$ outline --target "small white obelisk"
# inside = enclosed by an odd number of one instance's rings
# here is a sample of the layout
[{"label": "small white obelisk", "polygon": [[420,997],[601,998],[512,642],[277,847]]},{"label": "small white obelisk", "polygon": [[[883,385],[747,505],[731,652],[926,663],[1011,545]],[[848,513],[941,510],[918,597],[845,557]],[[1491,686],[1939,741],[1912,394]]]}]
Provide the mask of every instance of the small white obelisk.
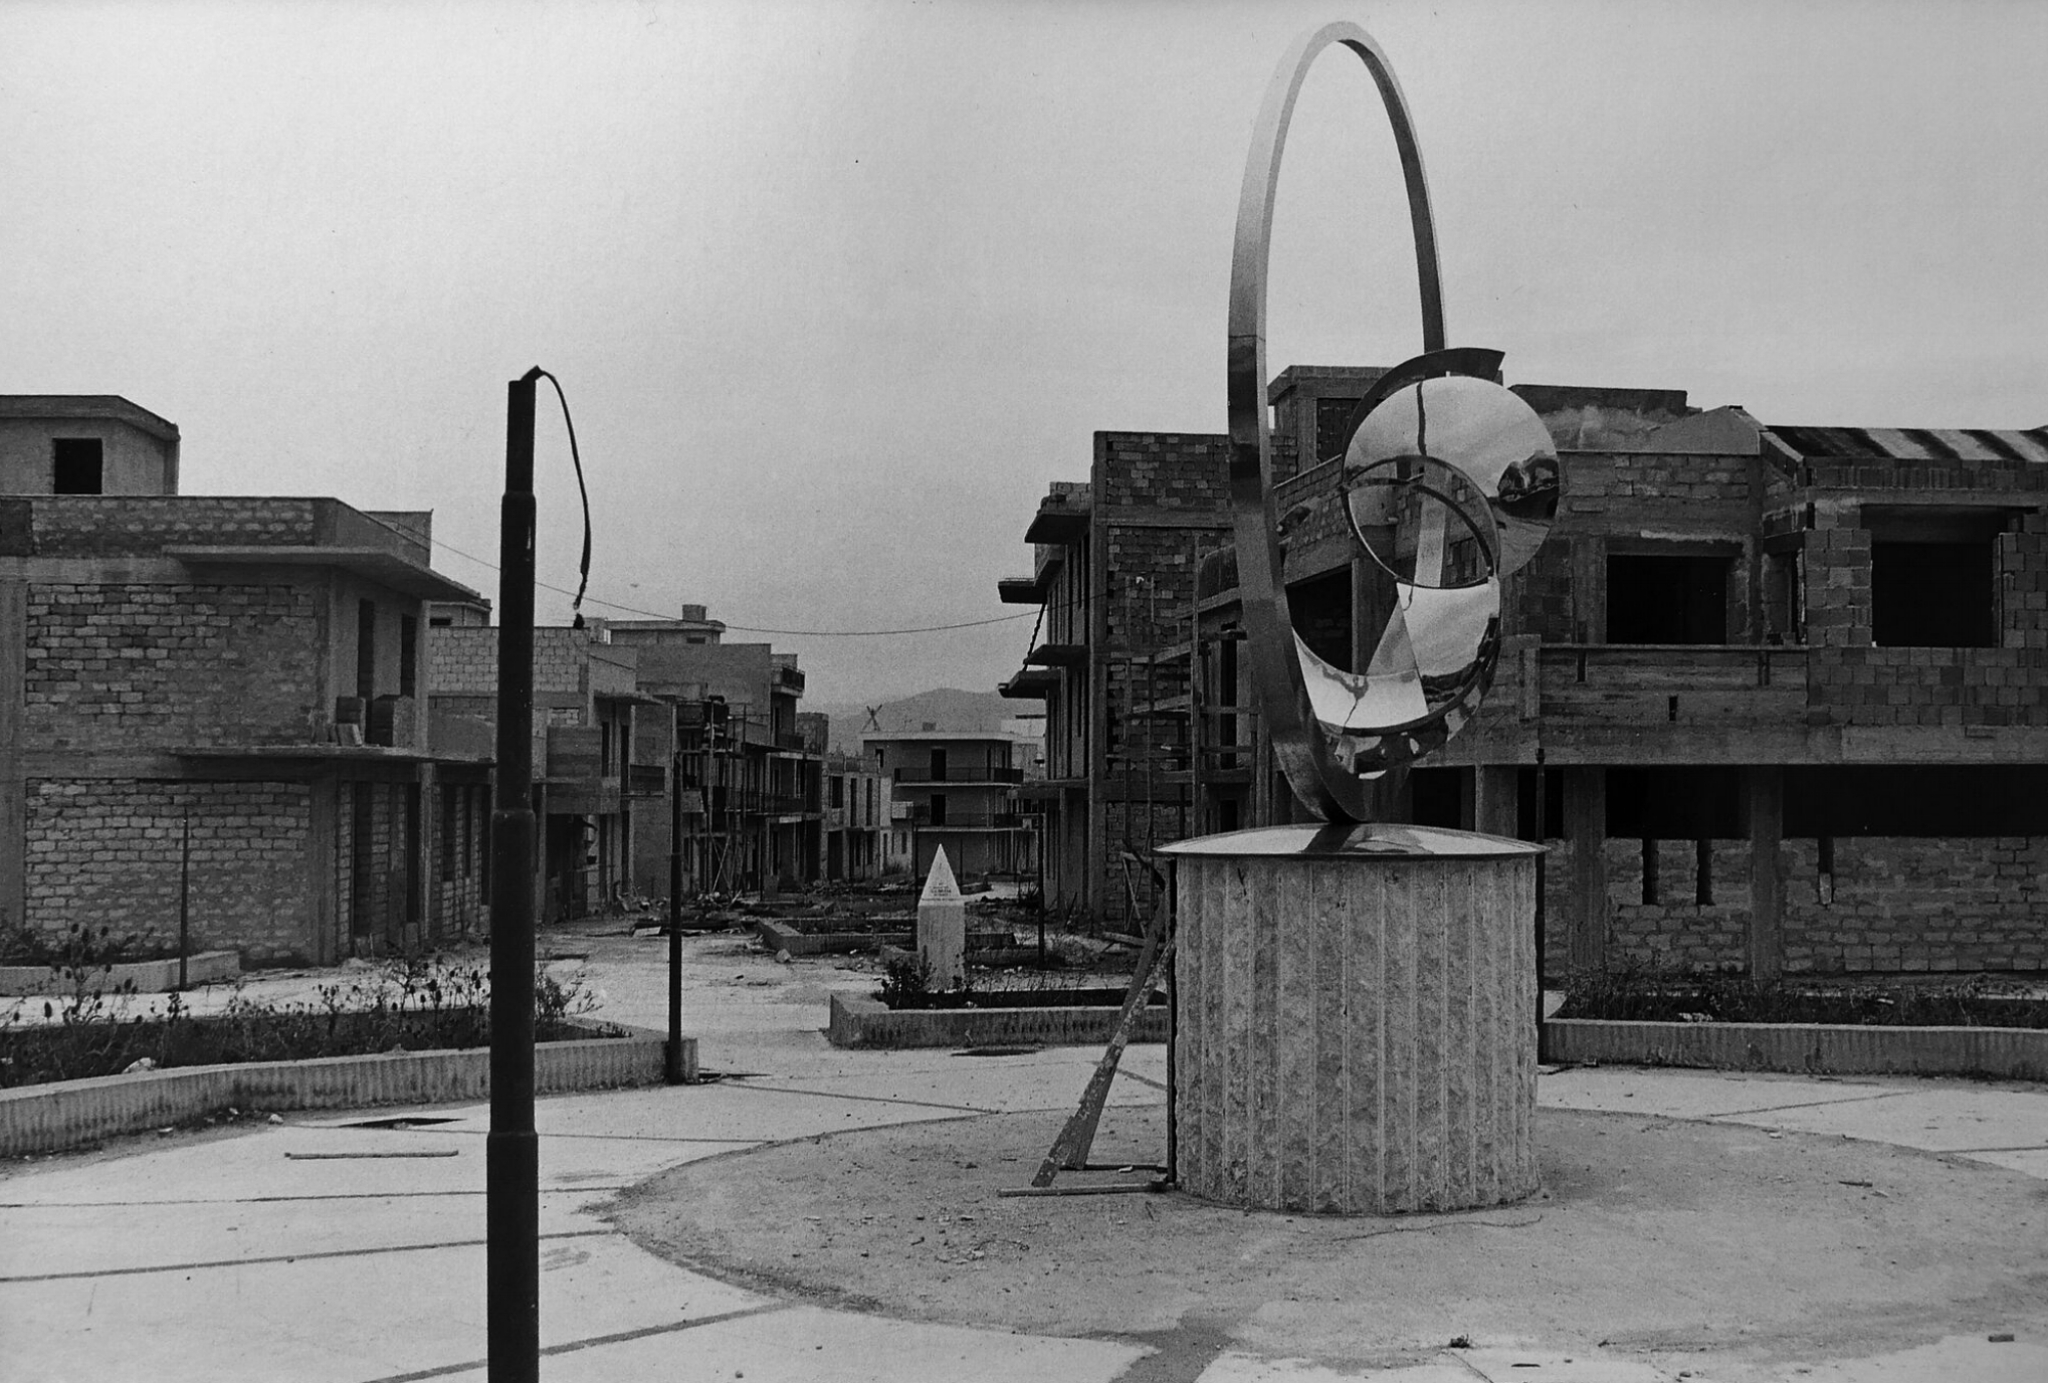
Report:
[{"label": "small white obelisk", "polygon": [[928,984],[936,990],[956,990],[965,984],[965,902],[942,846],[936,849],[933,863],[918,904],[916,930],[918,954],[929,968]]}]

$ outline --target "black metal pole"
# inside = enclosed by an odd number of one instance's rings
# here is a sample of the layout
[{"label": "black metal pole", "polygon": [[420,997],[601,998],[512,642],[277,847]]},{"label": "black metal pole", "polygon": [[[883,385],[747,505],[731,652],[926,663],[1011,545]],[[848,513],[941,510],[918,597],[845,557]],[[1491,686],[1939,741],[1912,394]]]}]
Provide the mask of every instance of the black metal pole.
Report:
[{"label": "black metal pole", "polygon": [[[1535,915],[1534,919],[1537,998],[1536,1044],[1538,1063],[1544,1062],[1548,1055],[1544,1015],[1544,987],[1547,978],[1545,960],[1547,916],[1545,893],[1547,882],[1546,857],[1540,850],[1535,860]],[[1544,749],[1540,746],[1535,750],[1533,832],[1536,844],[1541,848],[1547,836],[1547,774]]]},{"label": "black metal pole", "polygon": [[535,571],[533,467],[537,368],[508,386],[506,485],[501,511],[499,645],[491,955],[491,1120],[487,1140],[487,1310],[488,1376],[492,1383],[536,1383],[539,1374],[537,1144],[534,1122],[534,863],[536,831],[532,799],[532,663]]},{"label": "black metal pole", "polygon": [[668,1030],[665,1077],[668,1084],[682,1084],[686,1078],[683,1057],[682,1017],[682,950],[683,816],[682,777],[684,760],[679,741],[672,742],[669,892],[667,911],[668,947]]}]

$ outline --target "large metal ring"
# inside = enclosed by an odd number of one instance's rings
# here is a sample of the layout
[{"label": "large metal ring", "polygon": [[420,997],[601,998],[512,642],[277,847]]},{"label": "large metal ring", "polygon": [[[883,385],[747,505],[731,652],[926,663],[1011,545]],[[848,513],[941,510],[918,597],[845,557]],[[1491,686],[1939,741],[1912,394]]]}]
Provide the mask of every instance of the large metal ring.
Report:
[{"label": "large metal ring", "polygon": [[1272,500],[1273,456],[1266,388],[1265,322],[1271,229],[1282,150],[1299,89],[1315,56],[1335,43],[1360,57],[1376,85],[1391,124],[1403,172],[1415,245],[1425,353],[1444,353],[1445,338],[1436,239],[1422,164],[1408,109],[1387,60],[1374,40],[1355,24],[1339,21],[1304,35],[1280,62],[1257,121],[1241,191],[1234,246],[1228,324],[1228,415],[1232,504],[1243,620],[1250,638],[1255,687],[1273,752],[1295,793],[1318,815],[1329,821],[1366,821],[1369,797],[1356,760],[1339,760],[1339,747],[1319,722],[1311,702],[1283,581],[1283,558]]}]

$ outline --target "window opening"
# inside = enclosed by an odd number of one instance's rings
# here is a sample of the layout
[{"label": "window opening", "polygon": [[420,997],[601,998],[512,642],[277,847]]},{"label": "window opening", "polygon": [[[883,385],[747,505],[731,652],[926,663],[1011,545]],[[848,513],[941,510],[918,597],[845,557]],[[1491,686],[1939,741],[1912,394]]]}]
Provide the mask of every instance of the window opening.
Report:
[{"label": "window opening", "polygon": [[1613,555],[1607,561],[1607,642],[1611,644],[1726,644],[1729,559],[1715,556],[1657,556]]},{"label": "window opening", "polygon": [[1893,647],[1995,647],[1995,583],[1992,545],[1987,542],[1877,542],[1871,548],[1872,639],[1875,645]]},{"label": "window opening", "polygon": [[52,493],[62,495],[98,495],[103,493],[103,441],[97,438],[60,438],[53,441]]},{"label": "window opening", "polygon": [[410,697],[417,695],[417,656],[418,626],[416,616],[406,615],[401,617],[400,678],[399,694]]}]

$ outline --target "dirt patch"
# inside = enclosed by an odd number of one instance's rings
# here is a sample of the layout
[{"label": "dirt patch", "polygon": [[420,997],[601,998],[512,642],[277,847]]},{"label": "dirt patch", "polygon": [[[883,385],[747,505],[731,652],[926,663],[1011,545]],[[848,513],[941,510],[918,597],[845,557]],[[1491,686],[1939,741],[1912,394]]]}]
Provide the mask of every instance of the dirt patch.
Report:
[{"label": "dirt patch", "polygon": [[[1454,1339],[1722,1354],[1754,1359],[1857,1357],[1967,1331],[2048,1328],[2048,1186],[2018,1173],[1870,1143],[1631,1116],[1545,1110],[1538,1118],[1544,1191],[1524,1204],[1469,1213],[1376,1219],[1277,1215],[1222,1209],[1177,1193],[1002,1199],[996,1189],[1024,1185],[1059,1128],[1063,1113],[1010,1114],[838,1134],[685,1164],[620,1196],[611,1217],[635,1241],[663,1258],[758,1288],[907,1317],[1052,1334],[1132,1337],[1216,1322],[1252,1350],[1381,1365],[1422,1357]],[[1110,1108],[1096,1146],[1097,1161],[1157,1162],[1164,1139],[1163,1108]]]}]

